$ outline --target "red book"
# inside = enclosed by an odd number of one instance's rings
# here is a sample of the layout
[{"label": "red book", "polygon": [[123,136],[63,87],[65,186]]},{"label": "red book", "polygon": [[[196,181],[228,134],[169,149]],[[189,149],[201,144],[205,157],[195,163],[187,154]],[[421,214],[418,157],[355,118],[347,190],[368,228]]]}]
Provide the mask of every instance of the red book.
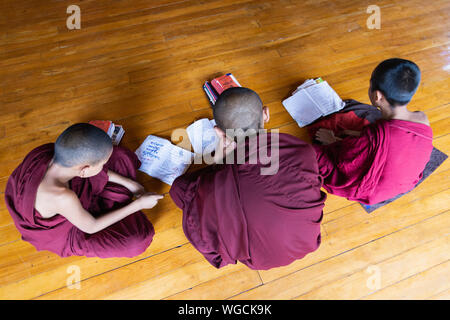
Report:
[{"label": "red book", "polygon": [[222,76],[214,79],[211,82],[211,84],[219,95],[225,90],[232,87],[240,87],[240,85],[235,78],[231,73]]},{"label": "red book", "polygon": [[110,130],[112,123],[112,121],[104,120],[91,120],[90,122],[89,120],[89,124],[93,125],[103,130],[104,131],[108,134],[109,134],[111,130]]},{"label": "red book", "polygon": [[123,136],[125,131],[121,125],[114,124],[112,121],[106,120],[92,120],[88,123],[101,129],[107,133],[112,139],[112,141],[114,145],[118,145],[120,142]]}]

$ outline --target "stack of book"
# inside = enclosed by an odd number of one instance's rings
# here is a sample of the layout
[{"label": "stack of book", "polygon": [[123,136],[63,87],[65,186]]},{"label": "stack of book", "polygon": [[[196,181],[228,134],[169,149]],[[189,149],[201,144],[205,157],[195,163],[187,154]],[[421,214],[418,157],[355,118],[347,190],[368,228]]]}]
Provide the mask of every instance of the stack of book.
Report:
[{"label": "stack of book", "polygon": [[92,120],[88,123],[101,129],[107,133],[111,138],[113,143],[113,145],[118,145],[120,142],[125,132],[122,126],[114,124],[112,121],[106,120]]},{"label": "stack of book", "polygon": [[231,73],[227,73],[227,74],[214,79],[210,82],[206,81],[203,88],[211,104],[213,107],[217,100],[218,96],[224,91],[229,88],[234,87],[241,87],[241,86],[235,77]]}]

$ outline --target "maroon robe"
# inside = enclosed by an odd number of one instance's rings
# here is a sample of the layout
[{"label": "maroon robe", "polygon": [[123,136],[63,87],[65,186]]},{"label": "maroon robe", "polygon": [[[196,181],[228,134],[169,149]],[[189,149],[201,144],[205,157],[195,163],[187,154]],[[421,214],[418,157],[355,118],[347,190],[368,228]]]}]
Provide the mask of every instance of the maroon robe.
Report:
[{"label": "maroon robe", "polygon": [[[295,137],[285,134],[279,134],[279,144],[268,134],[269,151],[279,147],[279,168],[277,173],[272,175],[262,175],[260,169],[271,164],[262,164],[259,158],[257,164],[249,164],[250,148],[246,148],[245,164],[233,164],[213,165],[197,171],[180,176],[173,183],[170,194],[177,206],[183,210],[183,228],[186,236],[196,249],[203,254],[210,263],[217,268],[239,261],[253,269],[262,270],[286,265],[317,249],[321,243],[320,224],[326,195],[321,191],[322,179],[319,174],[314,150],[311,146]],[[256,148],[262,147],[259,141]]]},{"label": "maroon robe", "polygon": [[[47,250],[55,253],[63,257],[75,255],[80,256],[108,258],[109,257],[131,257],[141,254],[151,243],[154,233],[153,227],[143,212],[137,212],[94,234],[88,234],[81,231],[61,215],[56,215],[50,218],[43,218],[34,207],[37,190],[46,172],[49,162],[53,159],[54,149],[54,144],[46,144],[32,150],[10,176],[5,191],[5,199],[7,207],[23,239],[35,246],[37,250]],[[121,175],[132,179],[136,179],[136,169],[141,165],[135,154],[127,149],[119,147],[114,147],[113,154],[101,172],[96,176],[84,179],[77,177],[69,182],[71,189],[77,194],[84,209],[96,216],[120,208],[131,202],[133,195],[127,188],[114,183],[108,182],[107,170],[111,170]]]},{"label": "maroon robe", "polygon": [[363,128],[359,137],[348,137],[329,145],[314,145],[321,174],[324,178],[324,188],[330,193],[341,196],[369,205],[381,202],[413,189],[422,177],[422,173],[430,157],[433,148],[432,141],[432,128],[424,124],[401,120],[380,120]]}]

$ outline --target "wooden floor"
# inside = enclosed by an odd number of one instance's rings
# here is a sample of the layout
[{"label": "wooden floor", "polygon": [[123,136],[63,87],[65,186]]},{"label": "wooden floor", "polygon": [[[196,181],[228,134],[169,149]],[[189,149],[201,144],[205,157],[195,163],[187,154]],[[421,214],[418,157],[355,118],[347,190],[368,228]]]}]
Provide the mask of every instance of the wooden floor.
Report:
[{"label": "wooden floor", "polygon": [[[3,197],[7,177],[32,148],[53,141],[69,124],[96,119],[110,119],[123,125],[126,131],[122,144],[135,150],[148,134],[169,138],[173,129],[185,127],[196,119],[213,115],[202,89],[203,81],[231,71],[242,85],[256,90],[271,111],[269,127],[307,139],[305,131],[297,126],[280,102],[307,77],[323,76],[343,99],[351,98],[368,103],[367,93],[371,71],[383,59],[393,57],[412,58],[422,69],[422,82],[411,104],[411,109],[424,111],[429,117],[434,134],[434,146],[450,155],[450,45],[449,40],[450,2],[446,0],[426,1],[380,1],[210,0],[43,1],[5,0],[0,3],[0,188]],[[317,251],[285,267],[258,272],[239,264],[216,270],[189,244],[181,228],[181,212],[167,195],[155,209],[145,211],[157,231],[154,240],[145,253],[135,258],[105,259],[78,257],[61,258],[49,252],[38,252],[29,243],[22,241],[5,207],[4,201],[0,201],[0,298],[5,299],[450,299],[450,214],[450,161],[448,160],[413,192],[369,215],[358,204],[330,195],[326,203],[322,229],[322,244]],[[66,29],[66,7],[77,3],[81,9],[81,30]],[[373,3],[381,8],[381,29],[368,30],[366,9]],[[167,194],[169,186],[140,173],[139,180],[150,190]],[[81,272],[80,290],[66,287],[69,267],[76,265]],[[376,274],[381,275],[380,287],[374,287],[370,282]]]}]

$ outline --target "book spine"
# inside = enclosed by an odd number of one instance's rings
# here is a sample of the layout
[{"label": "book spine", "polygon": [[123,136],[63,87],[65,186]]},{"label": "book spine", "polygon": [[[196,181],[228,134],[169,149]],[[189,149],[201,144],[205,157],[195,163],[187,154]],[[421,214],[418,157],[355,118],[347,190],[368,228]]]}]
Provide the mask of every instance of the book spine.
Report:
[{"label": "book spine", "polygon": [[215,104],[216,98],[208,82],[207,84],[205,84],[206,91],[213,103],[214,102]]},{"label": "book spine", "polygon": [[211,83],[206,83],[207,87],[207,88],[212,96],[215,103],[217,101],[218,95],[215,90],[214,90],[210,84]]},{"label": "book spine", "polygon": [[215,101],[209,91],[206,82],[203,87],[204,90],[210,102],[211,106],[214,106],[215,102]]}]

